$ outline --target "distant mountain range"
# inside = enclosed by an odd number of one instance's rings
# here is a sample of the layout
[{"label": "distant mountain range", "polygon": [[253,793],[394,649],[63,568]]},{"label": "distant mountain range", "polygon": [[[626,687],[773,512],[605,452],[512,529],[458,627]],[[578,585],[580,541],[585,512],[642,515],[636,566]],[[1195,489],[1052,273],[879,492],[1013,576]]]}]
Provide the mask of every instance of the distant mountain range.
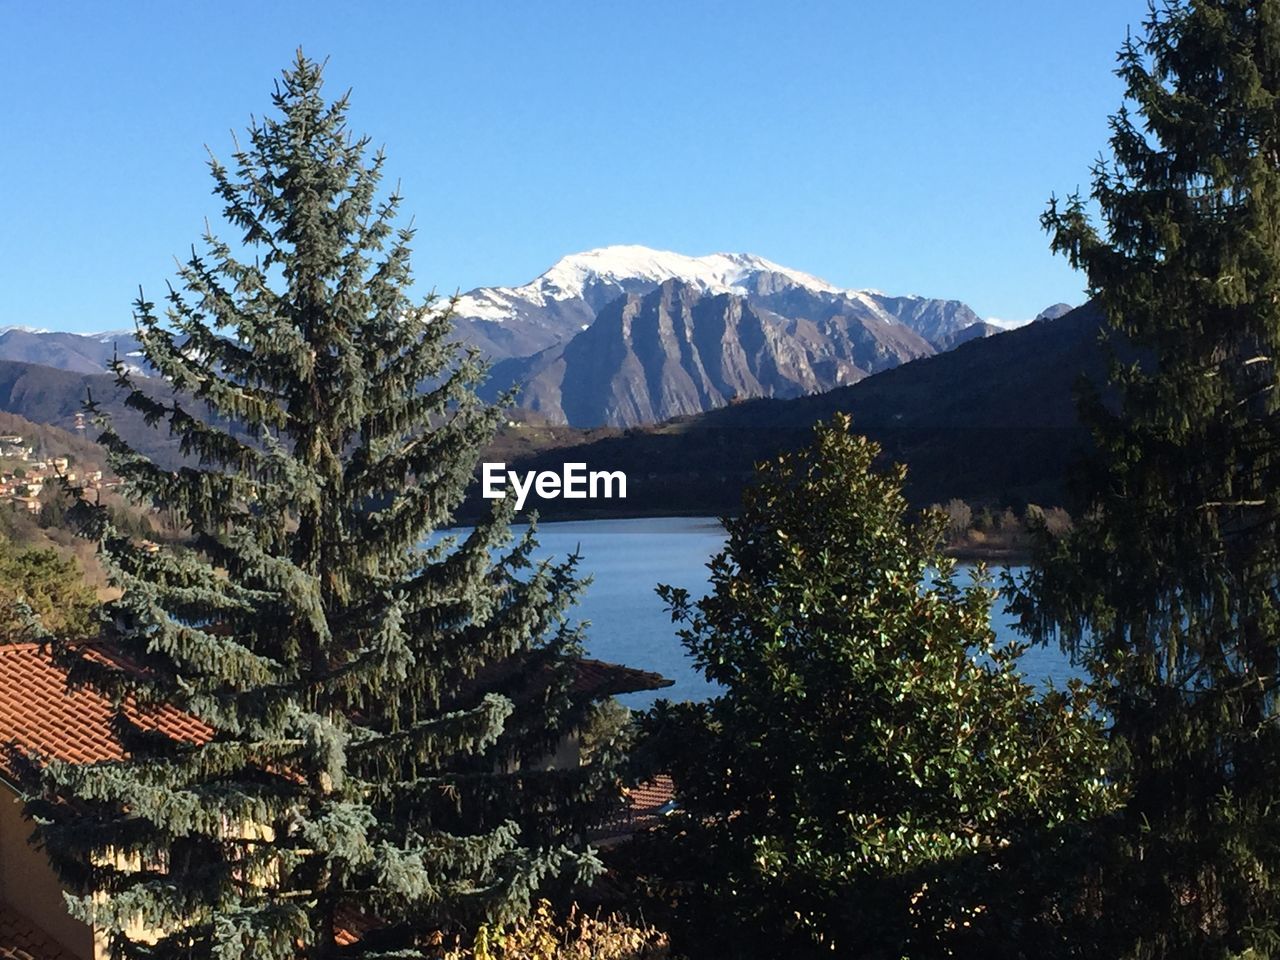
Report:
[{"label": "distant mountain range", "polygon": [[[789,399],[752,399],[640,428],[597,427],[589,430],[550,426],[537,413],[514,416],[485,457],[504,460],[514,469],[559,469],[564,462],[586,462],[591,469],[625,470],[629,479],[628,500],[586,505],[606,515],[733,512],[755,462],[805,442],[812,424],[840,410],[852,414],[854,429],[882,442],[886,458],[909,464],[908,493],[920,505],[956,496],[996,504],[1068,504],[1063,478],[1089,442],[1076,417],[1072,390],[1081,376],[1101,382],[1107,369],[1098,340],[1100,317],[1091,305],[993,337],[982,337],[945,352],[875,372],[851,385]],[[73,430],[85,395],[92,393],[123,435],[138,449],[170,468],[182,463],[181,453],[166,429],[150,429],[137,412],[127,408],[111,374],[67,371],[31,363],[0,360],[0,410]],[[732,294],[700,294],[682,283],[670,282],[645,295],[630,295],[605,312],[598,336],[623,342],[611,324],[641,326],[647,321],[673,331],[681,324],[724,323],[739,343],[756,343],[762,356],[772,321],[765,311]],[[584,514],[582,502],[555,500],[532,504],[549,517]],[[163,381],[145,378],[139,381],[157,400],[172,396]],[[589,376],[565,346],[565,369]],[[767,369],[744,361],[735,377]],[[97,431],[90,425],[83,439],[95,440]],[[867,356],[850,347],[849,357]]]},{"label": "distant mountain range", "polygon": [[746,253],[693,257],[636,246],[611,246],[565,257],[524,287],[481,288],[461,297],[455,310],[461,337],[497,361],[485,393],[492,400],[512,388],[519,390],[518,404],[555,422],[578,426],[633,426],[706,410],[752,397],[793,397],[850,384],[868,375],[1002,331],[959,301],[843,289],[814,276]]},{"label": "distant mountain range", "polygon": [[[1091,304],[1062,315],[878,373],[850,386],[792,399],[757,399],[643,428],[572,431],[525,425],[508,432],[504,454],[511,470],[558,470],[563,462],[585,462],[591,470],[622,470],[628,475],[628,500],[597,501],[586,508],[602,517],[670,514],[719,515],[737,512],[742,487],[751,479],[754,463],[807,442],[811,425],[840,411],[852,415],[853,429],[881,443],[885,460],[908,464],[907,494],[919,506],[955,497],[998,505],[1034,503],[1072,506],[1066,479],[1071,467],[1089,447],[1089,437],[1078,421],[1074,393],[1080,379],[1104,383],[1108,364],[1099,341],[1101,315]],[[528,507],[551,519],[585,514],[581,502],[531,498]]]},{"label": "distant mountain range", "polygon": [[118,355],[126,362],[138,366],[140,362],[139,343],[131,331],[120,331],[92,334],[78,334],[18,327],[0,329],[0,360],[37,364],[71,372],[91,374],[106,372],[114,356]]},{"label": "distant mountain range", "polygon": [[647,294],[666,281],[678,280],[700,294],[734,294],[789,317],[787,294],[799,291],[803,305],[809,309],[814,297],[824,297],[842,312],[855,313],[908,326],[939,349],[945,349],[962,330],[983,322],[970,308],[958,301],[915,297],[891,297],[874,290],[845,290],[816,277],[751,254],[721,253],[698,257],[632,245],[615,245],[566,256],[534,280],[520,287],[480,287],[461,296],[455,314],[464,339],[495,359],[528,356],[568,340],[589,327],[601,309],[627,294]]},{"label": "distant mountain range", "polygon": [[[1009,325],[986,322],[961,301],[840,288],[817,277],[750,254],[726,253],[695,257],[636,246],[610,246],[564,257],[539,277],[523,286],[479,288],[459,297],[454,314],[458,338],[479,348],[495,364],[482,393],[491,401],[514,389],[519,406],[552,423],[581,427],[636,426],[707,411],[752,398],[793,398],[848,386],[874,374],[999,333]],[[126,331],[85,335],[13,327],[0,330],[0,360],[42,366],[83,375],[104,374],[114,356],[141,374],[148,372],[135,335]],[[1056,303],[1036,319],[1059,317],[1071,307]]]},{"label": "distant mountain range", "polygon": [[[634,426],[713,409],[733,401],[755,397],[795,397],[855,382],[871,374],[937,352],[930,342],[906,325],[860,309],[841,297],[794,288],[754,298],[727,293],[705,293],[686,281],[668,280],[646,294],[626,294],[601,308],[592,324],[571,339],[529,357],[506,360],[495,366],[485,392],[490,400],[511,387],[520,387],[519,404],[553,422],[586,427],[601,425]],[[775,312],[764,304],[776,305],[786,313]]]}]

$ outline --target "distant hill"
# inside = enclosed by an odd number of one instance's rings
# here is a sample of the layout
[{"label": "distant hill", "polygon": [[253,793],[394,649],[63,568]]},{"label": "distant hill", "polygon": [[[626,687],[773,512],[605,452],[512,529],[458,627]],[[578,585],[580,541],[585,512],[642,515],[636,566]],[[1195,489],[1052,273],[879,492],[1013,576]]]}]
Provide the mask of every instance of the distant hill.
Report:
[{"label": "distant hill", "polygon": [[[104,411],[112,416],[118,431],[137,449],[165,466],[174,466],[181,460],[176,443],[163,427],[156,429],[147,426],[140,414],[124,405],[124,394],[116,384],[114,374],[79,373],[30,363],[0,360],[0,410],[18,415],[36,423],[52,425],[74,433],[78,414],[82,412],[85,399],[91,394]],[[156,379],[138,378],[139,385],[155,398],[168,398],[173,395],[164,382]],[[87,424],[83,435],[90,441],[96,440],[99,432],[92,424]]]},{"label": "distant hill", "polygon": [[755,462],[807,441],[810,425],[839,411],[851,413],[855,429],[881,442],[887,459],[906,463],[910,470],[907,493],[919,505],[955,497],[991,503],[1068,504],[1064,480],[1071,464],[1088,448],[1088,438],[1075,413],[1074,387],[1082,376],[1101,383],[1106,365],[1098,340],[1101,317],[1090,305],[1051,320],[1044,320],[992,337],[972,340],[948,352],[915,361],[825,393],[788,400],[753,400],[642,429],[597,431],[587,443],[566,443],[562,433],[554,449],[519,458],[514,470],[559,470],[562,462],[585,461],[591,469],[625,470],[630,481],[627,502],[546,500],[536,506],[545,516],[665,513],[714,514],[732,512]]},{"label": "distant hill", "polygon": [[105,452],[101,446],[74,430],[70,431],[49,424],[36,422],[16,414],[0,410],[0,435],[18,435],[23,437],[27,444],[34,448],[34,458],[43,460],[63,456],[71,457],[78,465],[101,468],[106,465]]},{"label": "distant hill", "polygon": [[111,361],[117,355],[127,364],[141,364],[138,352],[140,345],[132,332],[118,331],[88,335],[11,327],[0,331],[0,359],[40,365],[77,373],[99,374],[108,372]]}]

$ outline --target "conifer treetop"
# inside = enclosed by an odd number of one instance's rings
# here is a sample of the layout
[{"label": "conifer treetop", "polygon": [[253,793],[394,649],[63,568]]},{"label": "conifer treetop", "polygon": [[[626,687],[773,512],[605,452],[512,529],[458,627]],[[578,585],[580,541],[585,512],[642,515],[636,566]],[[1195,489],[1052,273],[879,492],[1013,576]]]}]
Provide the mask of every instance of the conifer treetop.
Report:
[{"label": "conifer treetop", "polygon": [[[152,554],[114,527],[107,512],[81,499],[72,513],[97,544],[120,598],[105,606],[100,641],[118,656],[98,659],[59,637],[48,638],[73,679],[114,697],[126,760],[87,767],[32,760],[27,808],[61,877],[80,896],[75,910],[103,929],[122,958],[335,956],[344,924],[363,933],[342,955],[388,956],[420,947],[425,936],[519,913],[550,877],[590,877],[598,865],[580,837],[618,792],[609,748],[581,769],[547,770],[546,758],[589,708],[571,695],[570,660],[580,651],[580,630],[566,616],[580,589],[574,562],[533,562],[533,530],[513,542],[504,505],[469,532],[445,535],[500,414],[474,395],[484,365],[450,341],[451,302],[409,298],[411,228],[396,226],[400,196],[378,197],[385,159],[347,129],[348,99],[324,100],[321,66],[300,54],[274,90],[272,115],[254,121],[228,162],[209,161],[231,240],[206,228],[203,246],[182,263],[163,312],[140,294],[134,311],[144,356],[172,389],[165,394],[115,365],[128,405],[172,438],[181,461],[174,469],[141,457],[102,416],[102,441],[129,496],[171,513],[189,533],[186,542]],[[126,703],[169,703],[209,725],[207,742],[178,744],[132,722]]]}]

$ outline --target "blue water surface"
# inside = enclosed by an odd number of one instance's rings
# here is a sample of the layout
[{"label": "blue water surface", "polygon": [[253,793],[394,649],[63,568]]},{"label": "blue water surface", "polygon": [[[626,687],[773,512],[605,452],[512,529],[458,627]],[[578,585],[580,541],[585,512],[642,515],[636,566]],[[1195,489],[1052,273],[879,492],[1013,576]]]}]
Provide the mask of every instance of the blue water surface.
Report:
[{"label": "blue water surface", "polygon": [[[563,558],[577,549],[582,555],[581,572],[594,578],[578,608],[577,619],[591,621],[587,631],[588,654],[593,657],[657,672],[675,682],[663,691],[631,694],[618,698],[629,707],[645,708],[660,696],[676,700],[703,699],[715,691],[693,667],[676,635],[676,629],[654,589],[659,582],[685,588],[696,598],[706,593],[709,560],[724,544],[724,531],[715,518],[649,518],[626,520],[598,520],[539,524],[539,554]],[[1074,672],[1066,657],[1054,647],[1029,649],[1022,662],[1029,679],[1061,686]],[[993,612],[993,626],[1000,641],[1018,638],[999,602]],[[968,572],[961,567],[956,574],[965,578]]]}]

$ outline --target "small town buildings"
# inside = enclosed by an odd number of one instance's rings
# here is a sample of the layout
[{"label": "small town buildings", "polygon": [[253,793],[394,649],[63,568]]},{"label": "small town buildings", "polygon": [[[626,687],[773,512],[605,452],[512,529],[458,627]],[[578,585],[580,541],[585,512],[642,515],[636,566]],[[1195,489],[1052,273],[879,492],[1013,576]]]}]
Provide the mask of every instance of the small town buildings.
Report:
[{"label": "small town buildings", "polygon": [[[0,470],[0,500],[8,500],[14,506],[34,514],[39,513],[42,506],[38,501],[46,484],[64,479],[95,490],[110,489],[118,485],[118,478],[105,476],[101,469],[90,470],[82,477],[71,470],[71,459],[66,456],[57,456],[44,460],[32,460],[33,447],[27,444],[22,436],[15,435],[0,436],[0,459],[19,460],[22,464],[13,468]],[[0,960],[6,959],[0,954]]]}]

